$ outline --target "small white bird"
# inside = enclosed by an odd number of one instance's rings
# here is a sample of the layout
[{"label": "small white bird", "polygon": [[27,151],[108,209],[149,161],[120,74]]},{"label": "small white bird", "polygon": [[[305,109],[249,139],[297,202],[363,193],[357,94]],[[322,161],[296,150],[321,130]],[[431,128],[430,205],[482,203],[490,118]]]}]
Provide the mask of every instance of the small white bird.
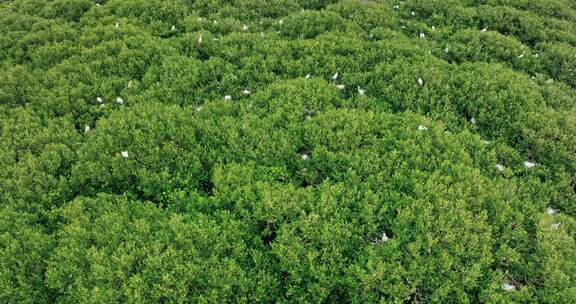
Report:
[{"label": "small white bird", "polygon": [[243,31],[247,31],[248,29],[248,28],[244,23],[242,29]]},{"label": "small white bird", "polygon": [[307,153],[303,153],[302,152],[301,157],[303,160],[308,160],[309,159],[309,155]]},{"label": "small white bird", "polygon": [[449,49],[447,45],[444,49],[444,52],[447,53],[449,52]]},{"label": "small white bird", "polygon": [[525,168],[529,169],[535,167],[536,165],[537,164],[529,161],[524,161],[523,163]]},{"label": "small white bird", "polygon": [[204,38],[200,35],[198,39],[198,43],[202,43],[203,39]]},{"label": "small white bird", "polygon": [[278,22],[281,26],[284,22],[282,19],[278,21]]},{"label": "small white bird", "polygon": [[488,28],[486,27],[482,29],[481,32],[486,32]]},{"label": "small white bird", "polygon": [[246,88],[242,91],[242,93],[247,95],[252,93],[251,92],[251,91]]},{"label": "small white bird", "polygon": [[373,38],[373,34],[371,32],[369,35],[370,40],[371,39]]},{"label": "small white bird", "polygon": [[394,5],[393,8],[395,9],[399,9],[399,5]]},{"label": "small white bird", "polygon": [[515,289],[515,286],[508,283],[503,283],[505,284],[501,284],[503,285],[501,286],[503,290],[507,291],[511,291]]},{"label": "small white bird", "polygon": [[96,3],[96,6],[100,7],[102,5],[100,3]]},{"label": "small white bird", "polygon": [[127,158],[128,158],[129,154],[128,155],[128,151],[122,151],[121,153],[122,157]]},{"label": "small white bird", "polygon": [[424,39],[425,38],[425,34],[424,33],[420,33],[419,36],[420,39]]},{"label": "small white bird", "polygon": [[118,29],[119,27],[119,23],[115,23],[115,28]]},{"label": "small white bird", "polygon": [[558,229],[561,224],[561,222],[557,222],[557,223],[552,224],[552,228],[554,229]]},{"label": "small white bird", "polygon": [[389,238],[385,232],[384,232],[381,238],[381,241],[384,242],[388,242],[389,240]]},{"label": "small white bird", "polygon": [[476,124],[476,121],[474,117],[473,116],[470,120],[470,121],[472,124]]},{"label": "small white bird", "polygon": [[102,103],[103,101],[104,100],[100,97],[97,97],[96,100],[98,103]]},{"label": "small white bird", "polygon": [[423,131],[428,130],[427,127],[420,125],[419,124],[418,129],[419,131]]},{"label": "small white bird", "polygon": [[423,86],[424,83],[422,79],[420,78],[419,77],[417,81],[420,86]]},{"label": "small white bird", "polygon": [[339,90],[344,90],[345,89],[345,85],[341,84],[337,84],[339,85],[336,85],[336,88]]},{"label": "small white bird", "polygon": [[225,95],[224,98],[225,101],[229,101],[232,100],[232,96],[230,95]]},{"label": "small white bird", "polygon": [[116,102],[119,104],[123,104],[124,102],[122,98],[121,97],[117,97]]},{"label": "small white bird", "polygon": [[333,73],[332,79],[335,80],[338,78],[338,73],[337,71],[334,75]]},{"label": "small white bird", "polygon": [[304,78],[306,79],[310,79],[311,75],[310,77],[310,74],[307,74],[307,76],[306,74]]},{"label": "small white bird", "polygon": [[501,164],[497,164],[496,167],[498,171],[503,171],[504,170],[504,166]]},{"label": "small white bird", "polygon": [[172,25],[171,30],[173,31],[177,30],[176,29],[175,25]]},{"label": "small white bird", "polygon": [[86,134],[87,133],[90,131],[90,127],[87,125],[86,125],[84,130]]},{"label": "small white bird", "polygon": [[357,89],[360,96],[364,96],[365,94],[365,90],[360,88],[358,85]]},{"label": "small white bird", "polygon": [[217,20],[213,20],[213,24],[218,24],[218,21]]},{"label": "small white bird", "polygon": [[432,27],[433,32],[434,31],[436,30],[436,29],[434,25]]},{"label": "small white bird", "polygon": [[415,16],[415,12],[413,11],[411,11],[411,15],[414,16]]},{"label": "small white bird", "polygon": [[524,57],[525,53],[525,51],[520,55],[517,57],[520,58]]},{"label": "small white bird", "polygon": [[538,53],[534,53],[536,54],[532,55],[536,58],[540,57],[539,56]]},{"label": "small white bird", "polygon": [[550,207],[549,206],[546,210],[546,213],[549,215],[553,215],[557,213],[557,210],[554,209]]}]

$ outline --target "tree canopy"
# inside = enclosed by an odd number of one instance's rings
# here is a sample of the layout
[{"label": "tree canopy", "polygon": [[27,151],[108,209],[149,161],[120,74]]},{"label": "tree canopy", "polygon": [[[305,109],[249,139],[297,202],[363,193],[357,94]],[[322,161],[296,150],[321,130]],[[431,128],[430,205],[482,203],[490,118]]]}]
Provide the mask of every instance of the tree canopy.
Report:
[{"label": "tree canopy", "polygon": [[0,303],[576,303],[576,2],[569,0],[329,0],[47,0],[0,0]]}]

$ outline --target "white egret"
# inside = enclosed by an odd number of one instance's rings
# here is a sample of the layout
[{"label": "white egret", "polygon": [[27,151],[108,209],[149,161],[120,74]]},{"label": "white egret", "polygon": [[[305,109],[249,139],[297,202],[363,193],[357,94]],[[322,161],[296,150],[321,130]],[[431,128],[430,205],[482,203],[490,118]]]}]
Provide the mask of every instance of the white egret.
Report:
[{"label": "white egret", "polygon": [[523,163],[524,167],[528,169],[532,168],[536,166],[536,163],[535,163],[528,161],[524,161]]},{"label": "white egret", "polygon": [[501,286],[503,290],[507,291],[511,291],[515,289],[515,286],[508,283],[503,283],[505,284],[501,284],[503,285]]}]

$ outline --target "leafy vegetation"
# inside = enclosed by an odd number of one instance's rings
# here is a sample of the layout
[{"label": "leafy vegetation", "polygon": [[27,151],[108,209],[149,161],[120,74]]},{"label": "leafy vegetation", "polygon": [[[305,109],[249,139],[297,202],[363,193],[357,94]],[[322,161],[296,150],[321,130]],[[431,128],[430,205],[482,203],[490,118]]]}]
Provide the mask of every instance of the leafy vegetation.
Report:
[{"label": "leafy vegetation", "polygon": [[214,303],[231,302],[330,303],[576,303],[576,2],[568,0],[408,0],[404,1],[202,0],[21,0],[0,2],[0,303]]}]

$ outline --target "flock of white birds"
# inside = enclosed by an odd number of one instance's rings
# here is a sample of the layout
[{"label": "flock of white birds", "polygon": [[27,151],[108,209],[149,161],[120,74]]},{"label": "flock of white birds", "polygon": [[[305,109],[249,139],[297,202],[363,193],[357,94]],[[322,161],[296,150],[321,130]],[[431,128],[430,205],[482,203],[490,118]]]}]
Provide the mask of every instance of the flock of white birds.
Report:
[{"label": "flock of white birds", "polygon": [[[371,243],[375,245],[388,242],[390,239],[384,231],[381,237]],[[516,289],[516,286],[510,282],[506,282],[501,285],[501,288],[506,291],[512,291]],[[524,161],[523,164],[526,169],[534,168],[537,164],[530,161]],[[554,209],[549,207],[545,210],[548,215],[554,215],[558,212]],[[359,86],[357,86],[357,91],[360,96],[365,96],[366,91]],[[505,167],[503,164],[499,163],[495,166],[498,171],[504,171]],[[310,157],[308,153],[301,153],[302,160],[307,161]],[[240,92],[246,95],[253,93],[247,87]],[[424,80],[420,77],[416,79],[419,86],[424,86]],[[336,84],[336,88],[339,90],[343,90],[347,87],[343,84]],[[331,77],[332,80],[336,81],[340,75],[336,71]],[[129,154],[128,151],[123,151],[119,154],[124,158],[128,158]],[[418,129],[420,131],[426,131],[429,129],[425,126],[419,124]],[[116,97],[116,102],[119,104],[124,104],[124,100],[120,97]],[[233,96],[225,94],[224,99],[226,101],[231,101]],[[557,222],[552,225],[552,228],[558,229],[561,223]],[[242,31],[248,31],[249,29],[247,25],[243,23],[242,27]],[[96,99],[97,103],[101,104],[104,102],[103,98],[97,97]],[[420,39],[426,39],[426,34],[421,32],[419,36]],[[200,35],[198,38],[198,43],[202,43],[204,38]],[[90,128],[87,124],[85,127],[85,133],[90,132]],[[306,74],[303,79],[310,79],[312,75]],[[442,50],[447,53],[449,52],[448,45]],[[517,57],[522,59],[525,55],[525,51]],[[171,30],[176,31],[177,29],[175,25],[171,25]],[[480,32],[486,32],[489,28],[483,27]],[[119,23],[115,23],[114,28],[119,29]],[[476,124],[475,118],[471,118],[471,123]],[[395,5],[393,9],[399,9],[399,5]],[[279,20],[278,23],[283,25],[283,20]],[[212,23],[219,23],[215,19]],[[197,111],[201,110],[201,107],[197,107]],[[483,140],[484,144],[490,142]],[[202,21],[206,18],[198,18]],[[435,31],[435,25],[431,28]],[[415,13],[410,12],[414,17]],[[450,134],[447,130],[446,134]]]}]

